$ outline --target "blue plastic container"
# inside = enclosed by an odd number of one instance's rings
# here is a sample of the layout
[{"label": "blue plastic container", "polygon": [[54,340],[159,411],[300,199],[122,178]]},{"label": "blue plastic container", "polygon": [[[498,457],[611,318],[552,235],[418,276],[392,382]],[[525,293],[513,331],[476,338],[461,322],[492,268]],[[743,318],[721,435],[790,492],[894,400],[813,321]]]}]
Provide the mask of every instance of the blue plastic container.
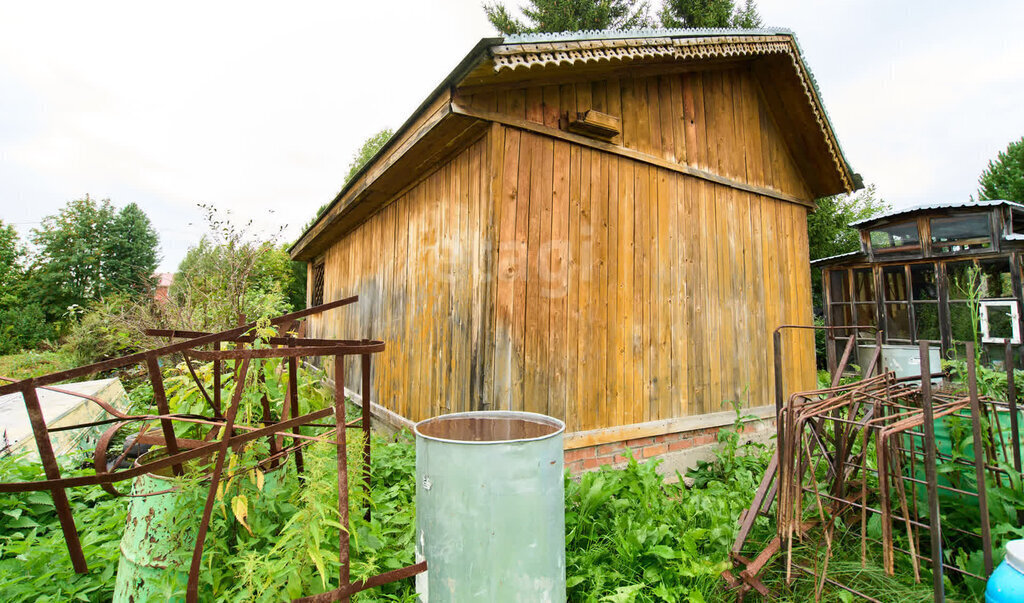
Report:
[{"label": "blue plastic container", "polygon": [[1006,549],[1006,554],[1003,562],[994,570],[987,583],[985,598],[987,603],[1007,603],[1024,601],[1024,539],[1008,542]]}]

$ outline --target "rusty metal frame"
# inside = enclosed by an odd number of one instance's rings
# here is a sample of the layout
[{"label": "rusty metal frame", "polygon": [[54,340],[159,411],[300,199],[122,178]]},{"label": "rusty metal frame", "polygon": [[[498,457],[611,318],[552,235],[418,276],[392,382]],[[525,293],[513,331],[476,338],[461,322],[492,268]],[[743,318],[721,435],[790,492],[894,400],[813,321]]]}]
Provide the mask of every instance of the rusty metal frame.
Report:
[{"label": "rusty metal frame", "polygon": [[[778,414],[779,445],[749,508],[740,518],[740,528],[731,553],[734,569],[722,575],[741,601],[751,589],[769,598],[772,594],[759,578],[762,569],[782,552],[789,583],[793,568],[815,579],[815,599],[819,599],[826,583],[868,600],[874,599],[827,576],[835,521],[843,515],[850,525],[860,524],[862,562],[866,561],[868,540],[882,545],[884,571],[892,575],[897,552],[909,559],[918,583],[922,564],[932,567],[934,599],[945,601],[943,573],[955,572],[967,579],[985,580],[992,571],[992,533],[988,515],[986,476],[1003,481],[1012,471],[1021,476],[1016,394],[1012,362],[1007,361],[1008,393],[1005,402],[979,396],[973,344],[967,343],[967,391],[933,390],[931,379],[898,378],[888,372],[840,387],[836,378],[829,389],[793,393]],[[975,457],[959,459],[936,449],[934,421],[944,416],[957,416],[970,425]],[[984,557],[984,575],[972,574],[944,561],[942,531],[977,540]],[[940,489],[966,497],[979,509],[978,525],[941,525]],[[757,514],[767,515],[774,500],[776,534],[753,559],[741,554]],[[977,492],[939,483],[936,464],[940,461],[973,469]],[[826,551],[824,564],[806,567],[793,560],[793,541],[813,539]],[[870,514],[881,517],[882,540],[870,539],[865,528]],[[937,377],[929,365],[928,342],[920,344],[922,374]],[[1010,413],[1009,437],[1005,437],[999,414]],[[906,533],[907,550],[896,545],[895,532]],[[776,331],[776,366],[781,365],[780,329]],[[927,494],[927,508],[918,501],[921,493]],[[1012,358],[1010,342],[1006,342],[1006,356]],[[929,542],[926,555],[921,541]],[[869,487],[869,476],[878,488]]]},{"label": "rusty metal frame", "polygon": [[[303,473],[302,447],[316,440],[336,444],[340,524],[347,527],[339,530],[339,588],[298,601],[348,601],[351,594],[379,585],[409,577],[426,570],[425,561],[355,582],[349,580],[350,553],[347,528],[349,521],[347,447],[346,429],[361,429],[364,436],[362,459],[364,466],[363,486],[369,493],[371,452],[369,404],[363,404],[360,420],[345,421],[344,363],[347,356],[359,356],[364,400],[370,400],[372,355],[385,350],[384,341],[304,338],[293,336],[267,338],[268,348],[245,348],[257,338],[250,334],[255,322],[216,333],[173,330],[149,330],[148,334],[170,339],[167,345],[119,358],[0,385],[0,395],[19,392],[23,395],[46,480],[0,483],[0,492],[50,491],[75,572],[84,574],[88,569],[65,489],[96,484],[115,496],[125,496],[113,487],[114,483],[170,467],[175,475],[182,475],[185,462],[215,456],[207,495],[189,570],[186,600],[190,603],[198,600],[199,570],[217,490],[223,475],[226,453],[261,437],[270,440],[270,455],[255,466],[270,466],[294,456],[297,472]],[[113,419],[58,428],[64,430],[113,423],[101,436],[94,459],[95,475],[70,478],[62,477],[49,437],[50,430],[45,423],[36,390],[42,388],[78,395],[52,385],[70,379],[143,363],[154,391],[155,414],[129,415],[92,396],[80,396],[102,407]],[[252,360],[278,358],[286,361],[289,378],[279,421],[273,421],[267,400],[262,400],[262,426],[245,425],[236,422]],[[164,390],[159,358],[181,354],[210,409],[210,416],[171,414]],[[331,357],[334,362],[334,402],[331,407],[299,415],[297,359],[312,356]],[[118,431],[133,424],[141,424],[136,441],[165,445],[167,456],[117,472],[123,453],[107,471],[107,445]],[[279,327],[292,327],[300,319],[357,302],[359,297],[353,296],[275,318],[269,324]],[[234,392],[225,410],[220,399],[221,370],[226,362],[233,363],[235,375]],[[212,426],[205,440],[178,439],[173,428],[177,422]],[[214,393],[210,397],[193,367],[192,359],[214,362]],[[318,436],[301,435],[302,425],[327,429]],[[159,424],[159,435],[147,433],[153,423]],[[316,422],[334,415],[334,425]],[[365,518],[371,517],[368,503]]]}]

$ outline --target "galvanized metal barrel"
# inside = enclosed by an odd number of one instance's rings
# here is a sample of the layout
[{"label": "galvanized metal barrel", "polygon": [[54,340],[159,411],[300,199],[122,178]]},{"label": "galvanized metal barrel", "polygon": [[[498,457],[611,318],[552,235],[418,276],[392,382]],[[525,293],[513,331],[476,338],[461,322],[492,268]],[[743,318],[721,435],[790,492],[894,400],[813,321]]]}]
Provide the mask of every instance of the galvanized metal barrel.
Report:
[{"label": "galvanized metal barrel", "polygon": [[415,425],[416,443],[417,517],[416,550],[417,561],[426,559],[428,571],[417,576],[416,587],[422,601],[433,603],[472,601],[521,601],[535,603],[565,601],[565,560],[563,446],[564,423],[556,419],[531,412],[485,411],[452,414],[423,421]]}]

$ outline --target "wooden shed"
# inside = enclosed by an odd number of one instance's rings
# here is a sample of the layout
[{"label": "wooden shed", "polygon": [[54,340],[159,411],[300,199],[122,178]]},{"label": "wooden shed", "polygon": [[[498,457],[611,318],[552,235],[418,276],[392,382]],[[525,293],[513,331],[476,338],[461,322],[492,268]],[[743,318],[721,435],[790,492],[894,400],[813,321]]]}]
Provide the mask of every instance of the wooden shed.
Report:
[{"label": "wooden shed", "polygon": [[[360,304],[329,312],[308,325],[311,336],[362,336],[386,340],[388,348],[373,370],[373,402],[412,422],[445,413],[481,409],[527,410],[565,419],[568,448],[591,448],[576,455],[597,465],[595,447],[614,452],[622,442],[651,447],[651,454],[704,437],[734,417],[722,401],[739,400],[758,410],[773,404],[772,331],[781,324],[812,324],[806,217],[817,197],[857,189],[857,179],[844,158],[792,32],[763,30],[669,30],[525,35],[482,40],[338,196],[292,248],[292,258],[309,262],[309,304],[358,293]],[[809,388],[815,383],[813,340],[807,332],[786,335],[785,389]],[[358,384],[355,366],[346,383]]]}]

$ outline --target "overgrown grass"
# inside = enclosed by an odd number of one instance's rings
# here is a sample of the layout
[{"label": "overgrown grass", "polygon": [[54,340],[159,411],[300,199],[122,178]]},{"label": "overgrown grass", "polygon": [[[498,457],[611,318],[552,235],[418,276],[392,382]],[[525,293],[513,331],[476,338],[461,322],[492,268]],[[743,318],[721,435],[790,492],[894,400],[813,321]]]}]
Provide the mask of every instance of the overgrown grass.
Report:
[{"label": "overgrown grass", "polygon": [[[719,575],[731,566],[728,556],[742,511],[747,509],[767,462],[767,449],[757,444],[741,444],[737,430],[721,430],[717,458],[689,473],[696,486],[687,488],[682,478],[669,484],[656,472],[657,461],[642,463],[631,460],[623,470],[604,469],[565,480],[566,570],[569,601],[621,603],[734,600]],[[267,452],[258,441],[238,456],[229,457],[224,487],[218,494],[205,552],[200,588],[200,600],[275,601],[326,591],[336,587],[339,564],[335,452],[329,444],[314,444],[305,448],[306,474],[300,479],[291,462],[272,474],[241,470]],[[111,600],[128,500],[110,498],[97,487],[68,490],[91,570],[81,577],[73,574],[50,498],[46,493],[0,495],[0,591],[5,601]],[[394,441],[373,438],[372,490],[367,497],[361,486],[361,440],[352,430],[349,451],[352,565],[353,580],[413,563],[415,473],[414,444],[407,435]],[[921,585],[913,584],[909,567],[898,554],[897,578],[891,578],[873,562],[861,568],[859,540],[854,531],[841,526],[829,565],[829,575],[881,600],[916,601],[930,599],[929,579],[923,570]],[[178,481],[176,531],[195,530],[207,491],[196,476]],[[777,559],[764,570],[765,583],[785,601],[815,600],[814,580],[800,574],[790,586],[786,584],[783,559]],[[202,403],[194,385],[176,369],[168,368],[168,388],[175,412],[198,412]],[[415,601],[412,579],[360,593],[358,601]],[[42,479],[40,466],[0,458],[0,481]],[[824,564],[823,549],[810,540],[793,551],[804,565]],[[183,594],[185,574],[166,572],[161,586],[160,599]],[[770,539],[774,528],[767,518],[758,518],[747,551]],[[261,364],[272,398],[280,396],[273,363]],[[850,601],[845,592],[826,584],[823,601]],[[304,392],[304,404],[321,407],[328,399],[314,391]],[[144,385],[131,392],[134,403],[144,406],[151,392]],[[191,546],[184,546],[177,561],[187,569]],[[372,521],[364,521],[362,511],[368,502],[373,510]]]},{"label": "overgrown grass", "polygon": [[[881,601],[895,601],[910,603],[932,601],[931,575],[926,567],[920,568],[921,583],[915,583],[913,570],[908,556],[898,553],[894,558],[894,576],[889,576],[881,565],[882,551],[878,545],[868,542],[866,562],[862,565],[860,533],[845,527],[840,522],[836,531],[826,573],[827,578],[841,583]],[[777,596],[772,601],[799,603],[815,600],[816,589],[820,588],[821,602],[832,603],[860,600],[850,593],[829,583],[817,584],[814,578],[794,567],[792,571],[792,582],[786,583],[786,546],[762,574],[763,583]],[[813,532],[811,537],[794,542],[792,557],[795,564],[820,571],[826,567],[827,548],[819,532]],[[752,534],[747,548],[752,554],[774,536],[774,524],[761,524]],[[947,589],[947,601],[966,600],[949,585]],[[752,591],[747,600],[757,602],[765,600]],[[881,527],[869,525],[869,533]],[[872,537],[881,536],[872,532]]]},{"label": "overgrown grass", "polygon": [[76,365],[69,354],[61,350],[55,351],[29,351],[10,355],[0,356],[0,376],[16,379],[25,379],[72,368]]},{"label": "overgrown grass", "polygon": [[[306,474],[301,487],[292,462],[270,477],[256,478],[253,472],[237,474],[218,499],[205,549],[200,588],[200,600],[277,601],[322,592],[337,586],[338,546],[336,476],[334,447],[323,443],[306,448]],[[68,489],[69,496],[90,571],[84,575],[74,574],[49,493],[0,494],[0,589],[4,601],[109,601],[113,597],[120,542],[126,520],[128,499],[114,499],[97,487]],[[362,518],[367,498],[361,487],[361,437],[350,438],[352,579],[365,577],[413,563],[414,481],[414,447],[407,436],[392,442],[374,435],[372,472],[373,486],[369,499],[373,515],[369,523]],[[174,495],[179,510],[175,529],[195,532],[207,491],[200,482],[183,479]],[[40,465],[8,457],[0,459],[0,481],[44,480]],[[412,579],[361,592],[354,601],[412,601]],[[159,599],[184,595],[184,573],[164,572]],[[181,549],[177,563],[187,572],[192,548]],[[239,500],[246,500],[244,523],[239,520]],[[67,475],[90,474],[92,470],[72,471]],[[229,467],[242,460],[234,455]]]}]

